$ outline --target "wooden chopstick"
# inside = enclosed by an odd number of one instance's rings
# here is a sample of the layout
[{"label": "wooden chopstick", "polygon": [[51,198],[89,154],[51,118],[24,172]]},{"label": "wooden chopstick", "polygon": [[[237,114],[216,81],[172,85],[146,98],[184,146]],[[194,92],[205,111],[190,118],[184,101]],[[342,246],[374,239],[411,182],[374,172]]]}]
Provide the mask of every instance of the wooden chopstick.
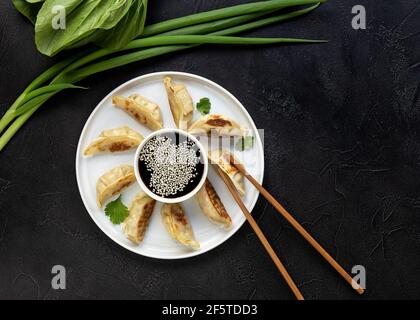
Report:
[{"label": "wooden chopstick", "polygon": [[[359,294],[364,294],[364,289],[357,284],[353,279],[338,263],[302,226],[294,218],[272,195],[247,172],[243,165],[238,163],[232,162],[236,168],[244,174],[247,179],[251,182],[268,201],[307,241],[311,244],[313,248],[318,251],[321,255]],[[231,161],[235,161],[232,158]]]},{"label": "wooden chopstick", "polygon": [[300,291],[289,274],[287,270],[276,254],[261,230],[256,222],[242,201],[235,187],[229,177],[219,168],[217,168],[219,174],[228,188],[232,195],[244,214],[247,220],[251,226],[264,247],[286,282],[298,300],[304,300],[304,298]]}]

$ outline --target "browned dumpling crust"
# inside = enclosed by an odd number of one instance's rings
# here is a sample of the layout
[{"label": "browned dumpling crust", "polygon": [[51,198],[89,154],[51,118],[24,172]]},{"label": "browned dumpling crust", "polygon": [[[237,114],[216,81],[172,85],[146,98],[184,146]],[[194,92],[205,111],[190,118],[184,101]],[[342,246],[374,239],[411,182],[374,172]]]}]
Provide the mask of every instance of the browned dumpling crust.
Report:
[{"label": "browned dumpling crust", "polygon": [[143,192],[139,192],[133,200],[130,206],[129,211],[129,215],[123,223],[122,226],[124,234],[126,235],[128,239],[136,244],[140,244],[143,240],[151,218],[156,202],[156,201]]},{"label": "browned dumpling crust", "polygon": [[117,128],[104,131],[85,149],[84,154],[86,156],[92,156],[100,153],[109,152],[113,153],[118,152],[122,152],[136,148],[142,141],[144,139],[143,136],[126,126]]},{"label": "browned dumpling crust", "polygon": [[194,250],[198,250],[200,246],[199,242],[195,240],[192,228],[190,223],[181,205],[179,204],[168,204],[166,203],[162,205],[161,211],[162,221],[167,231],[172,238],[176,241],[183,245],[191,248]]},{"label": "browned dumpling crust", "polygon": [[134,171],[134,167],[130,165],[122,165],[117,167],[116,167],[107,172],[98,179],[96,187],[97,199],[98,206],[101,208],[106,200],[120,193],[134,183],[136,179]]},{"label": "browned dumpling crust", "polygon": [[223,115],[215,114],[207,115],[201,118],[194,123],[189,127],[189,132],[192,134],[205,135],[212,134],[222,136],[243,136],[246,132],[245,128],[235,121]]},{"label": "browned dumpling crust", "polygon": [[230,229],[232,226],[232,220],[230,216],[226,210],[221,200],[216,191],[209,180],[207,178],[202,188],[198,192],[196,197],[198,201],[200,207],[209,220],[215,224],[224,226],[226,229]]},{"label": "browned dumpling crust", "polygon": [[163,128],[163,123],[159,106],[155,103],[138,94],[134,94],[126,98],[119,96],[114,96],[112,99],[113,104],[126,112],[140,123],[155,131]]}]

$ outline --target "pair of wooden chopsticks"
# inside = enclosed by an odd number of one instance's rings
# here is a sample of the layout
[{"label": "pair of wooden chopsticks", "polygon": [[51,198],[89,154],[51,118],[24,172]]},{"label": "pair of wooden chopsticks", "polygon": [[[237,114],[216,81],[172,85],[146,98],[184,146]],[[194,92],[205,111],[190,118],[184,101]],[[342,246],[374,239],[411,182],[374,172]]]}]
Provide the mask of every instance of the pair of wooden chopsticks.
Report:
[{"label": "pair of wooden chopsticks", "polygon": [[[233,162],[236,160],[231,156],[231,162],[259,191],[270,204],[274,206],[277,211],[303,236],[340,275],[360,294],[364,294],[364,289],[357,284],[353,279],[331,256],[293,217],[272,195],[249,174],[245,169],[243,165]],[[218,166],[217,168],[218,172],[221,177],[244,214],[246,218],[269,255],[292,291],[298,300],[304,300],[303,296],[281,261],[276,254],[261,230],[256,222],[242,201],[235,187],[229,177]]]}]

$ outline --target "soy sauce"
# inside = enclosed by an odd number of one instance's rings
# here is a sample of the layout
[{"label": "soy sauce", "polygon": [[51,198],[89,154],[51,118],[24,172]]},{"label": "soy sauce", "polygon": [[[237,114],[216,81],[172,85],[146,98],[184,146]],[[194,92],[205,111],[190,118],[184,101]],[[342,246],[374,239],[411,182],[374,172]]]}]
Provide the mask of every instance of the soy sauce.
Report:
[{"label": "soy sauce", "polygon": [[169,132],[152,137],[144,146],[141,152],[138,161],[138,165],[140,176],[146,187],[152,192],[158,196],[171,199],[183,197],[193,191],[200,182],[204,173],[204,161],[199,148],[196,143],[187,136],[176,132]]}]

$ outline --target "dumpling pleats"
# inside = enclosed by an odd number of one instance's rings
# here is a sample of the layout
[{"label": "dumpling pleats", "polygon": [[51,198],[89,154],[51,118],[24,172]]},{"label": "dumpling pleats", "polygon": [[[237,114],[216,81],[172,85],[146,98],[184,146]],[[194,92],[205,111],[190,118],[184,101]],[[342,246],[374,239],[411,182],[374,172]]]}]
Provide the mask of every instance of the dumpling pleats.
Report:
[{"label": "dumpling pleats", "polygon": [[143,241],[145,233],[148,227],[156,202],[157,201],[147,196],[145,192],[141,192],[137,194],[130,206],[129,211],[129,215],[123,223],[122,225],[123,231],[129,240],[137,244],[141,243]]},{"label": "dumpling pleats", "polygon": [[160,108],[157,104],[152,102],[144,97],[138,94],[134,94],[126,98],[119,96],[114,96],[112,99],[114,105],[119,108],[126,112],[140,123],[146,126],[152,130],[158,130],[163,128],[163,124],[161,116]]},{"label": "dumpling pleats", "polygon": [[122,152],[136,148],[142,141],[144,139],[143,136],[128,127],[122,127],[104,131],[85,149],[84,154],[86,156],[91,156],[100,153],[109,152],[113,153],[118,152]]},{"label": "dumpling pleats", "polygon": [[134,183],[136,179],[134,171],[134,167],[130,165],[121,165],[107,172],[98,179],[96,187],[97,199],[98,206],[101,208],[106,200],[120,193]]},{"label": "dumpling pleats", "polygon": [[176,241],[182,244],[195,250],[197,250],[200,248],[200,244],[195,240],[191,225],[183,209],[180,204],[163,204],[161,210],[162,221],[167,231],[172,238]]},{"label": "dumpling pleats", "polygon": [[199,205],[203,212],[211,222],[215,223],[215,224],[224,226],[226,229],[230,229],[232,226],[232,220],[230,216],[226,210],[220,198],[212,185],[208,179],[207,179],[202,187],[197,194],[196,198],[197,198]]},{"label": "dumpling pleats", "polygon": [[177,127],[186,130],[193,116],[194,106],[192,99],[189,93],[184,84],[180,83],[173,83],[171,77],[165,77],[163,81],[166,89],[169,103],[170,107],[175,123]]}]

